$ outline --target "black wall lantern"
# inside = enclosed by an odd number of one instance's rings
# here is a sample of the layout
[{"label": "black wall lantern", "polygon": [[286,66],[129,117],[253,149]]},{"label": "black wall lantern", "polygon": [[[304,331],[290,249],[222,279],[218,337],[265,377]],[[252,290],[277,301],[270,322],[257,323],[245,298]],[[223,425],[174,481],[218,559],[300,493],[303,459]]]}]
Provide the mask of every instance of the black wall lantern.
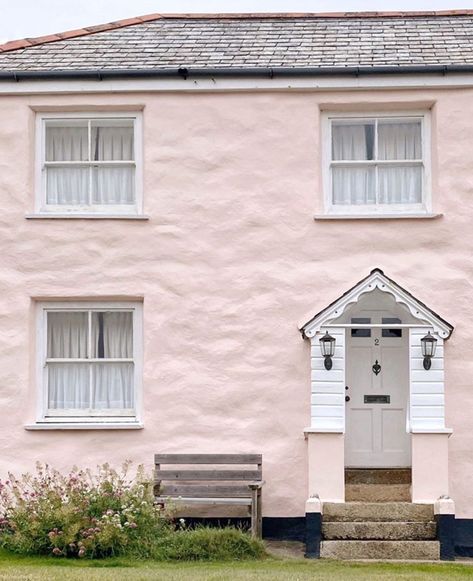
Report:
[{"label": "black wall lantern", "polygon": [[431,367],[431,360],[435,355],[437,339],[431,335],[430,330],[427,335],[422,338],[421,341],[423,361],[423,366],[425,370],[429,370]]},{"label": "black wall lantern", "polygon": [[335,338],[328,334],[328,330],[324,336],[319,339],[320,343],[322,355],[324,358],[324,365],[326,370],[332,369],[332,357],[334,356],[335,348],[335,342],[336,342]]}]

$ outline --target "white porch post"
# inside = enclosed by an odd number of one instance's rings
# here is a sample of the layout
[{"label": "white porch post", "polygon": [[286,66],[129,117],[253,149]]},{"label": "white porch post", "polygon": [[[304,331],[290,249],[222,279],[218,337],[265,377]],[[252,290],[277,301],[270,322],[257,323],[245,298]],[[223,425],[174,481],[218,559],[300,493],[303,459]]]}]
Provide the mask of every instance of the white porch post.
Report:
[{"label": "white porch post", "polygon": [[453,431],[445,427],[444,341],[438,334],[434,333],[437,343],[436,355],[432,360],[432,367],[428,370],[424,370],[421,346],[421,338],[426,334],[423,328],[411,328],[409,344],[410,372],[409,428],[411,433],[412,459],[412,502],[434,502],[440,497],[448,494],[448,438]]},{"label": "white porch post", "polygon": [[[308,440],[308,498],[318,495],[322,501],[344,502],[345,496],[344,467],[345,398],[345,329],[324,327],[315,336],[311,337],[311,426],[305,429],[305,433]],[[320,348],[319,339],[327,331],[336,339],[332,370],[326,370]]]}]

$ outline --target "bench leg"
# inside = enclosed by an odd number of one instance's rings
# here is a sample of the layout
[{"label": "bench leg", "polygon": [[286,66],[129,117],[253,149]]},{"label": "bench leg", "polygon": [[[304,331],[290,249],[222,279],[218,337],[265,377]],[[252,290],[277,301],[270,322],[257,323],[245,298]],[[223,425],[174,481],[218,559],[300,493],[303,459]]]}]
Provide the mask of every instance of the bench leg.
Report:
[{"label": "bench leg", "polygon": [[251,535],[253,538],[257,538],[258,533],[257,526],[257,504],[258,506],[257,497],[257,490],[253,489],[251,492],[252,497],[251,508]]},{"label": "bench leg", "polygon": [[262,493],[261,489],[258,489],[257,494],[257,537],[261,539],[262,537]]},{"label": "bench leg", "polygon": [[251,517],[251,534],[253,538],[262,538],[262,517],[261,494],[261,489],[253,489],[252,492]]}]

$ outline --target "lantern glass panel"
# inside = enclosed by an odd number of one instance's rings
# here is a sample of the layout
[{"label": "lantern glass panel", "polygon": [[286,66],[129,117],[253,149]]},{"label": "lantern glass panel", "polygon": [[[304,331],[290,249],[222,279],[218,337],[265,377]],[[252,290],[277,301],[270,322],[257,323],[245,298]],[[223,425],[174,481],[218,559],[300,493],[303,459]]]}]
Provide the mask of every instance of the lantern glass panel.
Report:
[{"label": "lantern glass panel", "polygon": [[333,357],[335,350],[335,338],[331,336],[327,332],[320,340],[321,352],[324,357]]},{"label": "lantern glass panel", "polygon": [[421,339],[422,351],[422,355],[425,357],[434,357],[435,354],[437,341],[429,332],[426,336]]}]

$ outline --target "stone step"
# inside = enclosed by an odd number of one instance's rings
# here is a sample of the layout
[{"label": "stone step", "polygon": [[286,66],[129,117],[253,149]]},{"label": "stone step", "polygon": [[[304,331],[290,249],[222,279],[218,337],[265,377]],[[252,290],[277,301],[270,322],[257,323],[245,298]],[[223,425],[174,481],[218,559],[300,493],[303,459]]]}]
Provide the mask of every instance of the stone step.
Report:
[{"label": "stone step", "polygon": [[371,502],[409,502],[411,499],[411,486],[408,482],[404,484],[346,484],[345,489],[345,497],[346,501]]},{"label": "stone step", "polygon": [[436,539],[436,522],[323,522],[322,527],[323,538],[327,540],[432,540]]},{"label": "stone step", "polygon": [[439,541],[374,540],[327,540],[321,542],[321,557],[325,558],[345,560],[379,559],[380,560],[439,560],[440,556]]},{"label": "stone step", "polygon": [[405,469],[345,469],[345,484],[387,484],[391,485],[398,484],[411,484],[411,468]]},{"label": "stone step", "polygon": [[324,522],[429,522],[434,521],[434,508],[432,504],[421,504],[406,502],[387,502],[383,503],[369,502],[346,502],[344,503],[323,503],[323,518]]}]

